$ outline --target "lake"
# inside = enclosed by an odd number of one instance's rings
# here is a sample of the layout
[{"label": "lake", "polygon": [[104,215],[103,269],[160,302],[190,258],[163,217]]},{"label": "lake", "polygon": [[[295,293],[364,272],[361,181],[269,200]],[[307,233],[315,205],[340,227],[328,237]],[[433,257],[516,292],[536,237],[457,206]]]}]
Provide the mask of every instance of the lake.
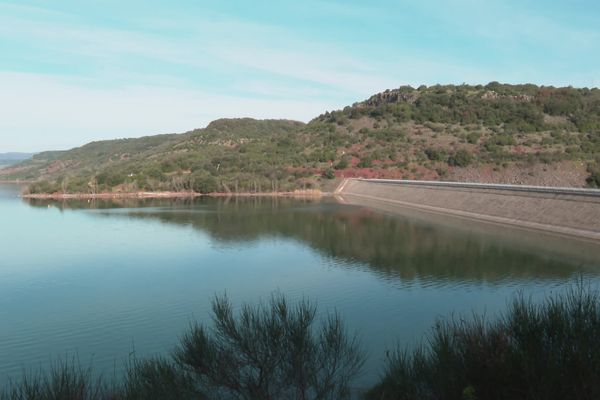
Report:
[{"label": "lake", "polygon": [[321,314],[337,310],[344,318],[351,331],[357,331],[369,356],[360,385],[372,384],[380,372],[386,349],[414,345],[428,332],[437,317],[484,312],[493,319],[519,291],[538,300],[568,288],[582,277],[593,285],[600,284],[600,249],[599,245],[448,218],[419,215],[407,210],[402,216],[330,200],[297,200],[285,198],[253,198],[122,201],[25,201],[19,198],[17,185],[0,185],[0,384],[19,376],[22,371],[45,367],[59,360],[76,358],[84,366],[92,365],[95,372],[110,376],[117,375],[134,355],[139,357],[167,353],[193,321],[209,322],[210,303],[215,294],[227,293],[235,305],[266,300],[276,291],[295,299],[307,298],[317,303]]}]

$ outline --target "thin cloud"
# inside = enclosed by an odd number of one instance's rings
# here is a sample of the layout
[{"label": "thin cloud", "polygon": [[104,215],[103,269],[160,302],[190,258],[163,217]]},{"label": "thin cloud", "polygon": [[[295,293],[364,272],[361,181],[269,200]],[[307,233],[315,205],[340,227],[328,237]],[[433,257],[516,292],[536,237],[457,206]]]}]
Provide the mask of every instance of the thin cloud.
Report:
[{"label": "thin cloud", "polygon": [[[0,73],[0,84],[4,88],[0,93],[0,148],[12,150],[32,149],[37,151],[55,147],[66,148],[89,141],[109,138],[138,136],[158,133],[181,132],[204,126],[212,120],[223,117],[279,118],[307,121],[322,112],[330,103],[311,100],[300,101],[292,100],[248,98],[224,94],[138,85],[120,88],[91,88],[82,86],[80,81],[32,74]],[[25,138],[44,133],[34,145]]]},{"label": "thin cloud", "polygon": [[573,49],[582,50],[578,46],[593,46],[597,49],[597,44],[600,39],[600,31],[583,28],[564,18],[559,19],[541,15],[519,6],[520,2],[490,1],[483,2],[471,0],[446,0],[442,2],[438,1],[418,3],[417,7],[440,23],[450,27],[456,31],[477,36],[494,41],[495,45],[502,47],[521,45],[525,42],[530,42],[557,50],[564,50]]},{"label": "thin cloud", "polygon": [[[383,87],[394,82],[379,77],[383,74],[374,63],[367,63],[337,52],[334,46],[308,44],[301,40],[294,40],[293,36],[275,27],[269,29],[222,18],[218,21],[196,21],[186,39],[164,38],[158,35],[126,30],[64,25],[60,23],[32,21],[25,18],[0,16],[0,35],[17,35],[22,38],[30,38],[59,54],[70,54],[112,65],[123,64],[133,57],[141,57],[165,64],[180,64],[216,70],[242,68],[250,68],[294,79],[334,87],[345,92],[364,93],[371,91],[373,87]],[[286,48],[281,48],[268,37],[276,37],[278,42],[284,41]],[[219,36],[219,32],[229,32],[215,44],[215,36]],[[272,36],[277,31],[278,35]]]},{"label": "thin cloud", "polygon": [[[76,146],[93,139],[189,130],[221,117],[252,116],[262,118],[292,118],[306,121],[326,110],[338,109],[380,91],[405,84],[484,83],[494,80],[507,82],[586,86],[598,85],[598,28],[550,17],[551,13],[536,14],[517,3],[465,0],[369,3],[309,0],[311,3],[281,3],[269,8],[269,16],[243,14],[219,3],[182,7],[176,3],[160,10],[144,9],[134,15],[114,15],[110,25],[83,6],[77,8],[78,14],[41,7],[24,6],[14,2],[0,2],[0,38],[7,47],[0,69],[0,147],[28,150],[29,141],[42,147],[60,140],[62,147]],[[108,13],[118,2],[107,2]]]}]

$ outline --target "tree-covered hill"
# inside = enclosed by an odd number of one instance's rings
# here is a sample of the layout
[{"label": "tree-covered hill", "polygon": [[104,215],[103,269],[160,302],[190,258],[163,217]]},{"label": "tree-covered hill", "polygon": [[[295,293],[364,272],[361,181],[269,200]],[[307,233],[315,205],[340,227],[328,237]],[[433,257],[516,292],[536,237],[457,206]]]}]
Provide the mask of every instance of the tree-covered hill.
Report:
[{"label": "tree-covered hill", "polygon": [[[341,110],[322,114],[308,125],[313,131],[330,132],[330,136],[322,134],[325,152],[337,152],[337,169],[348,166],[369,167],[375,166],[388,172],[375,171],[376,176],[390,175],[392,170],[402,177],[412,178],[499,181],[510,183],[532,183],[575,186],[585,184],[600,185],[598,167],[600,152],[600,90],[544,87],[532,85],[507,85],[491,83],[485,86],[462,86],[403,87],[377,94],[367,100]],[[345,148],[344,156],[339,157],[339,147]]]},{"label": "tree-covered hill", "polygon": [[68,151],[40,153],[29,160],[4,171],[4,179],[17,179],[35,181],[30,186],[30,192],[80,192],[158,190],[211,192],[221,190],[272,190],[274,185],[283,178],[285,171],[279,171],[279,167],[293,162],[302,165],[297,153],[299,133],[304,127],[303,123],[284,120],[229,119],[214,121],[205,128],[184,133],[94,142]]},{"label": "tree-covered hill", "polygon": [[69,151],[41,153],[30,160],[0,172],[0,179],[22,179],[36,181],[30,187],[31,192],[79,192],[156,190],[209,192],[276,191],[309,188],[322,188],[332,178],[357,176],[414,179],[435,179],[538,184],[558,186],[600,186],[600,90],[499,84],[494,82],[484,86],[461,85],[406,87],[386,91],[341,110],[324,113],[307,124],[284,120],[225,119],[214,121],[205,128],[185,133],[96,142]]}]

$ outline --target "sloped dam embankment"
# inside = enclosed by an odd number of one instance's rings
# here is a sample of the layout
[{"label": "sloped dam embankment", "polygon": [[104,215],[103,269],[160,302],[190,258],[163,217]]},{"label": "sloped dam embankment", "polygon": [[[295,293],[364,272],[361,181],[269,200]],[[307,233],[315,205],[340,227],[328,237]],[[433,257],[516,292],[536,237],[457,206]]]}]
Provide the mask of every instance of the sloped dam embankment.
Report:
[{"label": "sloped dam embankment", "polygon": [[347,179],[336,189],[336,195],[341,196],[346,202],[399,211],[413,209],[463,218],[513,226],[591,240],[600,242],[600,190],[569,188],[560,188],[508,185],[443,182],[360,179]]}]

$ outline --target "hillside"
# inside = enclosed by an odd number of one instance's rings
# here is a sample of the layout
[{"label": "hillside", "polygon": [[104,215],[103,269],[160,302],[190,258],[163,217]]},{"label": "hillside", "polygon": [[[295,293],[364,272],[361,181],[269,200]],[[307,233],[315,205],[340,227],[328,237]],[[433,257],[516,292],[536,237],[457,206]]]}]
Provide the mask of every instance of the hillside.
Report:
[{"label": "hillside", "polygon": [[18,165],[0,171],[0,179],[23,179],[37,181],[29,187],[32,192],[75,192],[157,190],[212,192],[272,191],[324,187],[331,178],[357,176],[414,179],[435,179],[562,186],[600,186],[600,89],[542,87],[531,85],[505,85],[494,82],[484,86],[454,85],[412,88],[404,87],[377,94],[366,100],[340,110],[322,114],[307,124],[283,120],[228,119],[214,121],[205,128],[185,133],[96,142],[69,151],[42,153]]},{"label": "hillside", "polygon": [[462,86],[404,87],[377,94],[367,100],[341,110],[323,114],[309,124],[314,128],[329,129],[335,139],[334,146],[325,146],[325,151],[332,151],[342,146],[346,152],[333,168],[359,167],[350,172],[357,176],[398,177],[413,179],[437,179],[560,186],[600,185],[598,170],[600,150],[600,90],[541,87],[533,85],[506,85],[491,83],[485,86]]},{"label": "hillside", "polygon": [[233,190],[237,186],[239,190],[272,190],[272,183],[282,179],[285,173],[277,171],[280,166],[302,162],[297,153],[299,133],[305,124],[299,122],[282,120],[231,119],[214,121],[205,128],[181,134],[158,135],[132,139],[124,139],[95,142],[68,151],[39,153],[30,160],[0,172],[1,178],[35,181],[30,187],[31,192],[80,192],[158,190],[182,191],[191,189],[201,192],[224,191],[229,181]]}]

